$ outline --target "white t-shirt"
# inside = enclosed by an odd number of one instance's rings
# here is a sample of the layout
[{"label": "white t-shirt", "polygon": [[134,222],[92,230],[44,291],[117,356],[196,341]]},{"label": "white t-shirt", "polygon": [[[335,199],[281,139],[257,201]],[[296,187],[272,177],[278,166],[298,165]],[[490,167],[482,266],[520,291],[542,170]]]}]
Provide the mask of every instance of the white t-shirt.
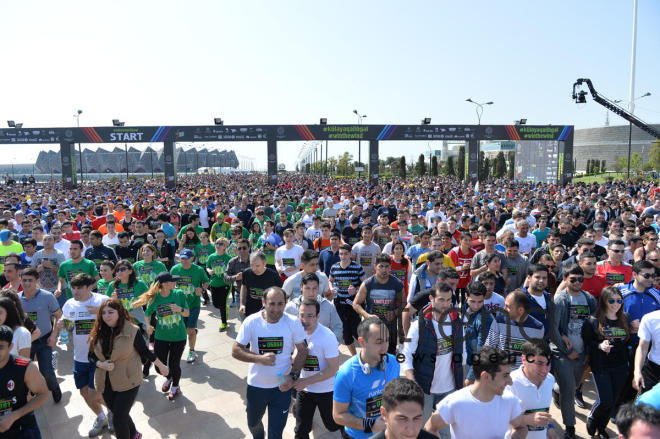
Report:
[{"label": "white t-shirt", "polygon": [[295,348],[295,344],[301,343],[306,339],[306,334],[299,320],[285,313],[277,323],[268,323],[263,315],[264,310],[251,315],[244,320],[237,335],[236,342],[244,346],[249,343],[251,352],[261,354],[271,352],[276,354],[275,366],[267,366],[256,363],[250,363],[247,380],[248,385],[261,388],[271,388],[278,387],[280,383],[280,376],[285,377],[291,370],[291,356]]},{"label": "white t-shirt", "polygon": [[[452,368],[451,366],[453,353],[451,320],[448,315],[445,322],[450,324],[443,325],[443,332],[441,336],[437,321],[433,319],[433,325],[436,336],[438,339],[438,347],[436,354],[435,368],[430,390],[432,394],[446,393],[454,390],[455,386]],[[403,351],[405,356],[405,360],[402,367],[404,371],[413,369],[413,356],[417,350],[419,337],[419,324],[416,320],[411,325],[408,335],[409,340],[404,344]],[[465,352],[465,347],[462,351]]]},{"label": "white t-shirt", "polygon": [[[552,374],[548,374],[539,388],[525,377],[522,366],[511,373],[512,385],[506,387],[505,393],[509,393],[516,397],[520,400],[521,407],[524,413],[528,414],[540,411],[549,412],[549,408],[552,397],[552,391],[555,380]],[[540,427],[528,426],[528,430],[527,439],[545,439],[547,434],[547,427]],[[511,428],[507,434],[506,438],[511,438],[512,430]]]},{"label": "white t-shirt", "polygon": [[519,253],[525,253],[529,254],[532,248],[536,248],[537,242],[535,236],[531,234],[527,234],[524,238],[515,233],[514,239],[519,243]]},{"label": "white t-shirt", "polygon": [[115,246],[119,245],[118,234],[118,233],[111,238],[109,234],[105,234],[102,239],[102,244],[106,246],[114,248]]},{"label": "white t-shirt", "polygon": [[487,311],[492,311],[502,309],[504,308],[505,299],[499,294],[493,291],[491,298],[484,300],[484,306]]},{"label": "white t-shirt", "polygon": [[[304,250],[301,246],[294,244],[291,249],[287,249],[286,246],[282,246],[276,249],[274,257],[276,262],[280,267],[284,269],[295,266],[299,267],[301,263],[301,256]],[[288,277],[289,276],[296,273],[290,273],[284,272],[284,275]]]},{"label": "white t-shirt", "polygon": [[535,295],[530,292],[530,294],[534,299],[543,309],[547,309],[547,306],[544,294],[542,294],[539,296]]},{"label": "white t-shirt", "polygon": [[70,241],[69,241],[65,239],[61,239],[60,241],[55,243],[54,246],[55,248],[63,253],[66,259],[70,259]]},{"label": "white t-shirt", "polygon": [[[282,287],[286,293],[289,300],[295,299],[297,297],[301,295],[301,282],[303,270],[292,275],[285,280]],[[324,273],[320,271],[316,271],[315,275],[316,274],[319,279],[319,295],[323,295],[327,291],[329,290],[329,282],[328,278]]]},{"label": "white t-shirt", "polygon": [[92,297],[88,300],[84,302],[76,301],[74,298],[68,299],[62,308],[62,318],[73,322],[72,336],[74,351],[74,361],[84,363],[88,363],[89,344],[88,338],[96,320],[96,315],[88,312],[88,307],[99,307],[104,301],[110,299],[106,296],[101,294],[92,293]]},{"label": "white t-shirt", "polygon": [[522,410],[519,399],[509,393],[505,393],[501,396],[497,395],[489,402],[478,401],[471,393],[471,385],[454,392],[443,399],[438,405],[437,411],[445,422],[451,426],[451,438],[490,439],[500,439],[504,437],[509,427],[510,422],[522,414]]},{"label": "white t-shirt", "polygon": [[652,342],[647,359],[660,366],[660,309],[643,316],[640,322],[638,333],[640,340]]},{"label": "white t-shirt", "polygon": [[[327,358],[337,358],[339,355],[337,339],[331,330],[318,323],[316,330],[311,335],[307,335],[307,340],[308,354],[300,376],[302,379],[316,374],[320,371],[327,368]],[[326,380],[311,384],[303,390],[313,393],[323,393],[332,392],[334,387],[334,375]]]},{"label": "white t-shirt", "polygon": [[367,247],[362,240],[352,246],[352,256],[357,264],[362,266],[365,272],[366,277],[373,275],[375,271],[375,257],[382,252],[381,251],[380,247],[372,241]]},{"label": "white t-shirt", "polygon": [[27,348],[31,348],[31,334],[25,327],[19,326],[13,330],[13,337],[12,341],[13,345],[10,354],[18,357],[18,351]]}]

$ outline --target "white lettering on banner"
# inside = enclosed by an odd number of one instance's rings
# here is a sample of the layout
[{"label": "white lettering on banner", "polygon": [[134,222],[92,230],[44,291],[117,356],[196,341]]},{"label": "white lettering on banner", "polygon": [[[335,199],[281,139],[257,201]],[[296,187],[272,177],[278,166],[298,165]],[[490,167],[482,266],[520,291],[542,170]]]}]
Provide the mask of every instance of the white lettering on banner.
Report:
[{"label": "white lettering on banner", "polygon": [[143,136],[143,132],[133,132],[129,133],[110,133],[110,141],[141,141]]}]

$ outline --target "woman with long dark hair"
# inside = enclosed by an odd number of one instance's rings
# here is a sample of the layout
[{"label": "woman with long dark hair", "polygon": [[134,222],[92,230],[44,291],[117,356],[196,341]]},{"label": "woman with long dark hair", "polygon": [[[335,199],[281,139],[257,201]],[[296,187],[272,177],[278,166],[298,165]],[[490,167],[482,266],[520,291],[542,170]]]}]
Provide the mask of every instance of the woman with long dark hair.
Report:
[{"label": "woman with long dark hair", "polygon": [[405,246],[403,242],[399,240],[397,240],[392,243],[392,255],[390,256],[391,264],[391,274],[401,281],[404,285],[404,291],[407,292],[410,278],[411,268],[411,264],[405,255]]},{"label": "woman with long dark hair", "polygon": [[127,260],[119,260],[115,266],[113,272],[114,277],[105,294],[110,297],[119,299],[122,303],[124,307],[141,328],[144,328],[145,318],[144,312],[142,308],[133,308],[132,304],[136,299],[148,290],[148,286],[143,281],[138,279],[135,271],[131,263]]},{"label": "woman with long dark hair", "polygon": [[174,248],[169,243],[166,239],[166,233],[162,229],[158,229],[155,234],[155,240],[153,243],[155,250],[156,248],[155,260],[162,262],[168,270],[174,265],[174,256],[175,258]]},{"label": "woman with long dark hair", "polygon": [[[154,337],[154,351],[158,358],[170,368],[166,381],[161,388],[164,393],[169,391],[168,398],[173,401],[180,392],[179,385],[181,374],[180,362],[186,343],[187,337],[186,326],[183,318],[190,315],[188,302],[183,291],[175,288],[175,281],[179,279],[164,271],[158,275],[148,291],[133,302],[133,308],[147,306],[145,313],[147,320],[152,314],[156,314],[156,322]],[[147,332],[151,333],[154,329],[147,323]]]},{"label": "woman with long dark hair", "polygon": [[603,289],[599,299],[597,317],[592,317],[582,326],[582,337],[584,342],[597,391],[598,399],[593,405],[587,421],[587,432],[593,436],[598,432],[598,437],[607,437],[606,433],[607,425],[614,412],[616,402],[625,384],[628,373],[628,350],[631,332],[628,314],[623,312],[623,300],[620,290],[611,286]]},{"label": "woman with long dark hair", "polygon": [[167,271],[167,269],[163,263],[154,259],[156,255],[156,249],[152,244],[146,243],[140,247],[138,254],[138,261],[132,264],[138,278],[142,280],[148,286],[154,281],[157,275],[161,272]]},{"label": "woman with long dark hair", "polygon": [[5,325],[12,329],[13,333],[12,348],[9,354],[16,356],[20,356],[26,358],[30,357],[31,344],[32,342],[30,333],[23,325],[23,319],[19,314],[13,301],[7,297],[0,297],[0,325]]},{"label": "woman with long dark hair", "polygon": [[108,408],[112,413],[116,439],[139,439],[143,436],[137,431],[135,425],[130,416],[130,411],[134,403],[143,378],[141,373],[143,361],[153,361],[163,375],[167,375],[169,370],[154,354],[150,352],[143,337],[139,333],[139,328],[134,325],[130,316],[120,300],[113,298],[106,301],[100,306],[94,326],[89,336],[90,344],[89,361],[96,365],[95,378],[95,389],[101,393]]},{"label": "woman with long dark hair", "polygon": [[201,242],[194,227],[187,227],[181,238],[179,245],[179,251],[182,251],[184,249],[189,249],[193,251],[195,247]]}]

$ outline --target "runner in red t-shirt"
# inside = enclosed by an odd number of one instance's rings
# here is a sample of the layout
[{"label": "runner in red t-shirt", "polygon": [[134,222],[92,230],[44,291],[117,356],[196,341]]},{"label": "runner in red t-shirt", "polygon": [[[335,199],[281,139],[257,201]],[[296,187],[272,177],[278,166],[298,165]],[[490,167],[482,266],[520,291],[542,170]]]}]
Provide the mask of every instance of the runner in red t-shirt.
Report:
[{"label": "runner in red t-shirt", "polygon": [[621,283],[629,283],[632,277],[632,267],[628,264],[622,262],[624,256],[625,246],[624,241],[617,239],[608,242],[607,252],[608,254],[608,259],[597,264],[597,273],[605,278],[608,286],[610,286]]},{"label": "runner in red t-shirt", "polygon": [[448,255],[452,260],[460,276],[456,291],[462,303],[464,301],[465,293],[465,289],[471,280],[470,271],[471,262],[476,253],[471,247],[472,237],[469,233],[464,233],[460,236],[459,245],[450,251]]},{"label": "runner in red t-shirt", "polygon": [[599,298],[602,290],[607,284],[605,277],[597,274],[597,260],[595,255],[591,251],[587,251],[578,256],[578,263],[584,272],[584,278],[582,286],[583,290],[588,292],[596,298]]}]

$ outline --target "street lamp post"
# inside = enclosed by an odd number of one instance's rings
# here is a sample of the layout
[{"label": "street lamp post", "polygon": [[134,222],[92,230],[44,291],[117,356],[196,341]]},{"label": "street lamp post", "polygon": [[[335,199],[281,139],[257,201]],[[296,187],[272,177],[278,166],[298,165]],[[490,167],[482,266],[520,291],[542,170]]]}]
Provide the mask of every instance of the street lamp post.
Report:
[{"label": "street lamp post", "polygon": [[[630,172],[631,150],[631,142],[632,126],[632,122],[629,122],[629,131],[628,148],[627,171],[627,181],[630,177]],[[630,101],[630,110],[631,114],[633,113],[634,109],[634,102],[640,99],[652,95],[650,94],[652,93],[648,92]]]},{"label": "street lamp post", "polygon": [[476,112],[478,119],[478,125],[480,125],[481,118],[483,114],[483,107],[486,105],[491,105],[495,102],[491,101],[483,103],[479,103],[475,101],[470,98],[467,98],[466,101],[472,103],[476,105]]},{"label": "street lamp post", "polygon": [[[80,182],[82,185],[83,181],[83,159],[81,149],[81,143],[78,143],[79,154],[80,160]],[[83,111],[79,109],[78,109],[76,114],[73,115],[74,118],[76,118],[76,123],[78,128],[80,127],[79,118]]]},{"label": "street lamp post", "polygon": [[[360,170],[358,170],[358,179],[362,178],[361,177],[361,168],[362,168],[361,163],[361,139],[359,140],[358,151],[358,167]],[[367,115],[365,114],[360,114],[357,109],[354,109],[353,112],[358,118],[358,125],[362,125],[362,119],[367,117]]]}]

